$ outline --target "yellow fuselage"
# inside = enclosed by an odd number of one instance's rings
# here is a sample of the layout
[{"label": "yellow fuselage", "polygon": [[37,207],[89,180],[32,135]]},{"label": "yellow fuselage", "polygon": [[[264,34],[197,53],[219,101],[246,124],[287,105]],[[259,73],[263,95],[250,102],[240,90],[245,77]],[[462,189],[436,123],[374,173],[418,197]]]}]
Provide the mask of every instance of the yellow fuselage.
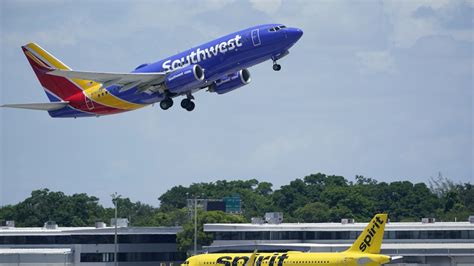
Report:
[{"label": "yellow fuselage", "polygon": [[[294,252],[290,252],[284,253],[257,253],[255,256],[255,260],[252,266],[302,266],[325,265],[333,266],[334,265],[342,265],[353,266],[363,265],[372,266],[384,264],[390,261],[390,257],[388,256],[377,254],[369,254],[349,252],[329,253],[316,253]],[[204,254],[191,257],[181,266],[237,266],[252,265],[249,261],[253,253],[220,253],[218,254]]]}]

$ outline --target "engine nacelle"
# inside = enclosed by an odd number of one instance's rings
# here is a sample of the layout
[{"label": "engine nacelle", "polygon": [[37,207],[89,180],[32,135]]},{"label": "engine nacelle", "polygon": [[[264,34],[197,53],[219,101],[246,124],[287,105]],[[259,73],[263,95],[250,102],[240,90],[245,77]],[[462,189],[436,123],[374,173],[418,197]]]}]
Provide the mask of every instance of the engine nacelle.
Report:
[{"label": "engine nacelle", "polygon": [[224,94],[248,84],[251,82],[251,78],[250,73],[247,69],[242,69],[242,70],[227,76],[224,78],[218,80],[213,84],[211,85],[210,90],[210,91],[215,92],[218,94]]},{"label": "engine nacelle", "polygon": [[204,79],[204,73],[202,68],[198,65],[188,65],[188,66],[178,69],[169,74],[166,78],[164,83],[167,89],[171,92],[179,94],[199,85]]}]

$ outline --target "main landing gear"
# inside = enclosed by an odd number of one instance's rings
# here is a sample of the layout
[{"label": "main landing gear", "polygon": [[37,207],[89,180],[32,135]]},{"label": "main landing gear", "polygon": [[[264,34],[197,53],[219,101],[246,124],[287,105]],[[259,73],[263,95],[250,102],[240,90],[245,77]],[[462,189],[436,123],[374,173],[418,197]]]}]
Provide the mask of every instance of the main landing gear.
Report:
[{"label": "main landing gear", "polygon": [[276,62],[278,61],[274,60],[273,63],[273,70],[276,71],[280,71],[281,69],[281,65]]},{"label": "main landing gear", "polygon": [[173,101],[171,97],[168,97],[166,98],[160,102],[160,105],[161,109],[166,110],[173,106]]},{"label": "main landing gear", "polygon": [[189,98],[186,98],[181,101],[181,107],[186,110],[189,111],[193,111],[195,107],[195,103]]},{"label": "main landing gear", "polygon": [[[183,99],[181,102],[181,107],[186,110],[189,111],[193,111],[195,107],[195,103],[192,100],[195,98],[191,95],[188,95],[188,97]],[[170,97],[168,96],[160,102],[160,105],[161,109],[166,110],[172,107],[173,105],[173,99]]]}]

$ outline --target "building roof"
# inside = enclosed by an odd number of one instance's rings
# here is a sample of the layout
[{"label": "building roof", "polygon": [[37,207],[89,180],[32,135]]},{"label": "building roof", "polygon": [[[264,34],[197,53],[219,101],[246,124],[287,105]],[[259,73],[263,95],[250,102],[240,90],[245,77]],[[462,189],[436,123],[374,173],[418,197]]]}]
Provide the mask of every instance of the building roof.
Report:
[{"label": "building roof", "polygon": [[[100,235],[105,235],[114,234],[115,230],[115,227],[106,227],[102,228],[90,227],[59,227],[56,229],[48,229],[41,227],[0,227],[0,236],[9,236],[13,235],[17,236],[36,235],[87,235],[91,234]],[[118,227],[117,230],[118,234],[165,234],[174,235],[181,231],[182,227],[177,226],[175,227]]]},{"label": "building roof", "polygon": [[[473,256],[474,252],[474,243],[383,243],[381,248],[383,253],[410,255],[419,255],[426,256],[427,254],[434,255],[466,255]],[[316,252],[338,252],[346,250],[352,245],[348,243],[344,244],[332,244],[328,243],[323,244],[317,243],[282,243],[278,244],[272,243],[248,243],[250,244],[228,245],[211,245],[204,248],[209,252],[220,252],[224,251],[229,252],[236,251],[241,252],[246,251],[251,252],[256,249],[262,252],[280,250],[297,250],[305,252],[309,251]]]},{"label": "building roof", "polygon": [[[406,249],[474,249],[474,243],[382,243],[382,249],[399,249],[401,248]],[[342,247],[349,248],[353,243],[341,244],[332,244],[310,243],[297,243],[277,244],[273,244],[269,243],[263,245],[274,246],[286,246],[309,247]]]},{"label": "building roof", "polygon": [[[333,223],[292,223],[270,224],[252,224],[247,223],[243,224],[204,224],[204,231],[209,232],[230,232],[228,231],[239,232],[266,231],[362,231],[367,225],[367,223],[355,223],[351,224]],[[392,222],[387,224],[385,230],[388,231],[409,231],[432,230],[474,230],[474,223],[464,222],[440,222],[432,223],[410,222]]]},{"label": "building roof", "polygon": [[32,254],[71,254],[72,252],[70,248],[0,248],[0,255],[13,255]]}]

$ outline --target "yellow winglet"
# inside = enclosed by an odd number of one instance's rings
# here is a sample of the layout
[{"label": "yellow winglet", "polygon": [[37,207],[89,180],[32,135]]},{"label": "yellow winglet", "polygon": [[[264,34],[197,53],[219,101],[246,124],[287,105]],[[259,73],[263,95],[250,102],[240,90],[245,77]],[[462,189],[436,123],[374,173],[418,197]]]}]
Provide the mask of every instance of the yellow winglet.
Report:
[{"label": "yellow winglet", "polygon": [[246,266],[254,266],[255,261],[257,253],[257,249],[256,248],[250,257]]}]

